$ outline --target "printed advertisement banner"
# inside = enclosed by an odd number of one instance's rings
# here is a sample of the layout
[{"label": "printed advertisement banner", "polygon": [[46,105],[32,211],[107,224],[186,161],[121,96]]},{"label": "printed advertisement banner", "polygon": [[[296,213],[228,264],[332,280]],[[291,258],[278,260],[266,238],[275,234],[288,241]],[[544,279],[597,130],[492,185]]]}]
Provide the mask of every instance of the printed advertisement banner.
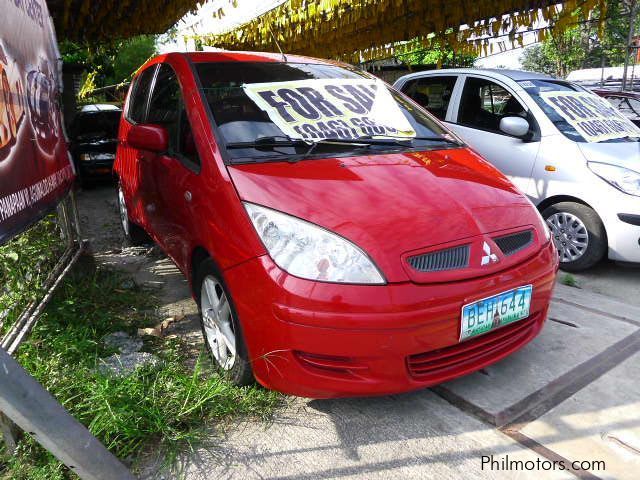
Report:
[{"label": "printed advertisement banner", "polygon": [[292,138],[313,141],[329,138],[354,139],[365,137],[387,136],[407,138],[416,137],[415,132],[384,84],[375,80],[343,79],[312,79],[297,81],[247,84],[243,86],[245,92],[269,117],[285,134]]},{"label": "printed advertisement banner", "polygon": [[640,137],[640,129],[636,126],[619,111],[603,98],[590,93],[574,91],[570,92],[540,92],[541,98],[569,123],[587,142],[597,142],[605,140],[628,137]]},{"label": "printed advertisement banner", "polygon": [[39,219],[53,208],[68,191],[72,184],[75,173],[68,153],[63,131],[59,103],[60,84],[59,57],[55,35],[45,0],[0,0],[0,117],[0,244],[4,243]]}]

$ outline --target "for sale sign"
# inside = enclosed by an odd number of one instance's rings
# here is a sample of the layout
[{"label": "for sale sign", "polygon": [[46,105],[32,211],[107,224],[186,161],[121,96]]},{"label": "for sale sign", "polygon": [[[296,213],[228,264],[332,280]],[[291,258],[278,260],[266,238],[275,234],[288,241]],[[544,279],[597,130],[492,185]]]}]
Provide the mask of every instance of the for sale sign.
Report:
[{"label": "for sale sign", "polygon": [[59,105],[60,81],[57,43],[45,0],[0,0],[0,107],[0,244],[26,228],[52,209],[67,192],[73,182],[74,174],[63,132]]},{"label": "for sale sign", "polygon": [[604,99],[593,94],[585,92],[540,92],[541,98],[569,123],[587,142],[597,142],[605,140],[628,137],[640,137],[640,129]]},{"label": "for sale sign", "polygon": [[298,81],[246,84],[243,87],[245,92],[269,117],[285,134],[292,138],[316,141],[329,138],[354,139],[365,137],[391,137],[410,138],[415,137],[416,133],[383,83],[375,80],[357,79],[312,79]]}]

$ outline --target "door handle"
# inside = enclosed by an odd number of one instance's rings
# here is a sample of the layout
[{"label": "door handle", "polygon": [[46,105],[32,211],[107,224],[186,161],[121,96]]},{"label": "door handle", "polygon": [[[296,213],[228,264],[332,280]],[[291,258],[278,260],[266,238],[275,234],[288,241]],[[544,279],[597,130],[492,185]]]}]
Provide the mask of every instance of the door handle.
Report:
[{"label": "door handle", "polygon": [[184,197],[187,202],[191,202],[193,197],[191,192],[189,191],[185,191],[184,196]]}]

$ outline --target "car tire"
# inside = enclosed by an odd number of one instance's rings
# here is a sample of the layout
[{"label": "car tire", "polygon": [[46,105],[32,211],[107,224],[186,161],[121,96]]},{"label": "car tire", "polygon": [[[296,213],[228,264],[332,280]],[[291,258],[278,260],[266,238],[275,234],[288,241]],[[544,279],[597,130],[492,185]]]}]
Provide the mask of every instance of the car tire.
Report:
[{"label": "car tire", "polygon": [[551,231],[551,237],[558,250],[560,257],[560,268],[565,271],[572,272],[579,272],[590,268],[600,262],[606,253],[608,246],[606,232],[603,224],[597,213],[591,208],[583,204],[572,202],[561,202],[548,207],[543,211],[542,215]]},{"label": "car tire", "polygon": [[246,345],[233,301],[215,264],[211,259],[206,259],[197,268],[194,284],[200,317],[201,327],[207,350],[218,369],[236,386],[246,386],[255,382],[248,356]]},{"label": "car tire", "polygon": [[152,243],[151,239],[144,229],[129,219],[128,210],[121,185],[119,183],[117,192],[118,198],[118,206],[121,224],[126,241],[133,246],[139,246]]}]

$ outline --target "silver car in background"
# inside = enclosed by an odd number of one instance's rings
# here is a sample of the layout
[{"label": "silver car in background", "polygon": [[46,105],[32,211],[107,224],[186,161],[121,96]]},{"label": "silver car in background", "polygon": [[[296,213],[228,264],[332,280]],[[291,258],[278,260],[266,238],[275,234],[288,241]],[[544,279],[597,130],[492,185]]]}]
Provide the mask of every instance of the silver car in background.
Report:
[{"label": "silver car in background", "polygon": [[449,69],[409,74],[397,80],[394,86],[435,115],[474,149],[508,176],[538,208],[548,224],[560,254],[561,268],[568,271],[581,271],[594,265],[606,255],[613,260],[624,262],[640,262],[640,139],[634,134],[619,138],[589,142],[543,98],[554,92],[561,96],[576,92],[583,94],[590,92],[575,84],[532,72],[504,70],[464,69]]}]

